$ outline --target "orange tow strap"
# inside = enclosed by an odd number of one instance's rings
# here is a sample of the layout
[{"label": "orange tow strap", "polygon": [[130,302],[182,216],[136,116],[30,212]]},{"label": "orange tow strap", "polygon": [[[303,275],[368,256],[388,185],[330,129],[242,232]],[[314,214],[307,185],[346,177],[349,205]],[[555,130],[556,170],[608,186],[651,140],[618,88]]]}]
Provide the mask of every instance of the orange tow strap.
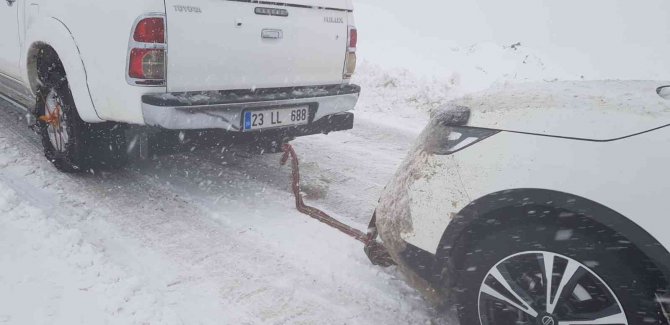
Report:
[{"label": "orange tow strap", "polygon": [[290,144],[284,144],[282,148],[284,153],[279,164],[283,165],[287,164],[289,157],[292,161],[292,190],[294,194],[296,203],[296,207],[298,211],[334,228],[351,237],[359,241],[365,245],[365,252],[372,263],[384,267],[388,267],[396,264],[391,257],[383,245],[376,240],[378,236],[376,225],[376,216],[373,216],[367,234],[357,229],[351,227],[339,221],[319,209],[305,205],[300,188],[300,179],[299,162],[296,152]]},{"label": "orange tow strap", "polygon": [[51,125],[55,128],[59,128],[60,124],[61,105],[57,105],[54,111],[46,115],[40,116],[38,119],[46,123],[47,124]]}]

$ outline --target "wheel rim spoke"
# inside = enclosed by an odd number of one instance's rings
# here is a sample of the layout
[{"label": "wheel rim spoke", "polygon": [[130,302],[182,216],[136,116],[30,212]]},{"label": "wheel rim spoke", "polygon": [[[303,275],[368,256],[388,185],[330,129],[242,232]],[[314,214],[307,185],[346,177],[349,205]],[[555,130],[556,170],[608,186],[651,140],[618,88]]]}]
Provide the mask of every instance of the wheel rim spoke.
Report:
[{"label": "wheel rim spoke", "polygon": [[61,151],[60,149],[59,136],[57,130],[54,133],[54,145],[56,149],[56,150]]},{"label": "wheel rim spoke", "polygon": [[568,263],[560,281],[555,296],[548,302],[550,302],[547,306],[547,312],[551,314],[554,313],[556,307],[561,298],[562,293],[566,286],[575,275],[579,269],[580,265],[572,260],[568,258]]},{"label": "wheel rim spoke", "polygon": [[62,138],[58,129],[54,128],[55,129],[55,133],[56,147],[58,151],[62,151]]},{"label": "wheel rim spoke", "polygon": [[543,260],[543,265],[545,278],[546,284],[545,282],[546,292],[546,302],[545,306],[550,306],[551,302],[551,296],[552,286],[553,274],[554,258],[554,254],[545,252],[542,254]]},{"label": "wheel rim spoke", "polygon": [[[522,303],[522,305],[516,308],[520,309],[533,317],[537,317],[538,312],[533,309],[512,287],[512,286],[504,276],[500,272],[498,268],[495,268],[491,271],[490,275],[494,277],[507,291],[513,295],[515,299]],[[512,300],[507,299],[507,303]]]},{"label": "wheel rim spoke", "polygon": [[530,307],[527,308],[518,304],[497,291],[489,286],[484,284],[481,290],[481,292],[486,294],[507,304],[515,308],[524,312],[532,317],[537,317],[538,313]]},{"label": "wheel rim spoke", "polygon": [[559,325],[617,325],[621,325],[628,324],[624,313],[618,313],[617,314],[596,319],[592,320],[567,321],[559,321]]},{"label": "wheel rim spoke", "polygon": [[65,142],[63,134],[63,130],[61,128],[58,133],[59,137],[59,150],[63,151],[65,144]]},{"label": "wheel rim spoke", "polygon": [[69,139],[67,132],[67,127],[62,108],[62,100],[53,88],[45,98],[44,111],[45,115],[39,118],[45,122],[50,142],[55,150],[58,152],[65,152],[67,142]]}]

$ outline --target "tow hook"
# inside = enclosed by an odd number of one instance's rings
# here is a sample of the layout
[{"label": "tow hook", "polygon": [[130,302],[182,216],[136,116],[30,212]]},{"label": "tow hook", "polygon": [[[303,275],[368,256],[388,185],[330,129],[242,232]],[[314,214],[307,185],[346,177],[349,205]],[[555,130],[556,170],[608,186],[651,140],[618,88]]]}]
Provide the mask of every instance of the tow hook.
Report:
[{"label": "tow hook", "polygon": [[283,155],[280,162],[282,166],[286,164],[290,158],[292,161],[292,190],[295,197],[296,207],[298,211],[342,232],[343,233],[364,244],[364,250],[371,262],[375,265],[383,267],[389,267],[396,264],[384,246],[377,240],[378,236],[378,232],[376,226],[376,214],[373,216],[368,229],[368,233],[364,233],[339,221],[322,211],[316,208],[308,206],[304,203],[300,187],[300,179],[299,162],[296,152],[290,144],[284,144],[282,147]]},{"label": "tow hook", "polygon": [[388,252],[388,251],[377,239],[378,235],[378,231],[376,225],[376,211],[375,211],[369,225],[368,229],[367,240],[364,244],[364,250],[370,261],[375,265],[383,267],[388,267],[392,266],[396,264]]}]

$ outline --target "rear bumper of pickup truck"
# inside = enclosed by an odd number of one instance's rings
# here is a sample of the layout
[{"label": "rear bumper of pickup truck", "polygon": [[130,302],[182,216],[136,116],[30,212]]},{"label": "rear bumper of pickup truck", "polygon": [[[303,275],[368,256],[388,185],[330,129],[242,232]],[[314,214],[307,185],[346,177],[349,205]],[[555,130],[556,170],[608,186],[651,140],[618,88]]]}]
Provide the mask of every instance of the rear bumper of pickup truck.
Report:
[{"label": "rear bumper of pickup truck", "polygon": [[[297,136],[345,130],[353,128],[353,110],[358,100],[361,88],[356,85],[334,85],[332,86],[280,88],[251,90],[147,94],[142,97],[142,107],[145,123],[151,126],[176,130],[192,130],[219,129],[242,132],[244,111],[277,107],[310,106],[310,121],[307,125],[288,127],[281,130],[289,136]],[[271,129],[253,132],[273,133],[279,131]]]}]

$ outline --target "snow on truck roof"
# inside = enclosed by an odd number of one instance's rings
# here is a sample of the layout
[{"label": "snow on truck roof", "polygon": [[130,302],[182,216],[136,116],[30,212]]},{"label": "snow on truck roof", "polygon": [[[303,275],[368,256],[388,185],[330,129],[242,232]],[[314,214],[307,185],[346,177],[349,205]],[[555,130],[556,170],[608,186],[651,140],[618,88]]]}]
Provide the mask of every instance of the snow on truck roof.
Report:
[{"label": "snow on truck roof", "polygon": [[451,101],[446,107],[458,107],[471,109],[471,116],[468,125],[478,127],[597,140],[610,140],[642,132],[665,125],[670,124],[670,101],[661,97],[658,92],[659,88],[670,84],[670,81],[567,81],[500,84],[481,92],[476,93]]}]

